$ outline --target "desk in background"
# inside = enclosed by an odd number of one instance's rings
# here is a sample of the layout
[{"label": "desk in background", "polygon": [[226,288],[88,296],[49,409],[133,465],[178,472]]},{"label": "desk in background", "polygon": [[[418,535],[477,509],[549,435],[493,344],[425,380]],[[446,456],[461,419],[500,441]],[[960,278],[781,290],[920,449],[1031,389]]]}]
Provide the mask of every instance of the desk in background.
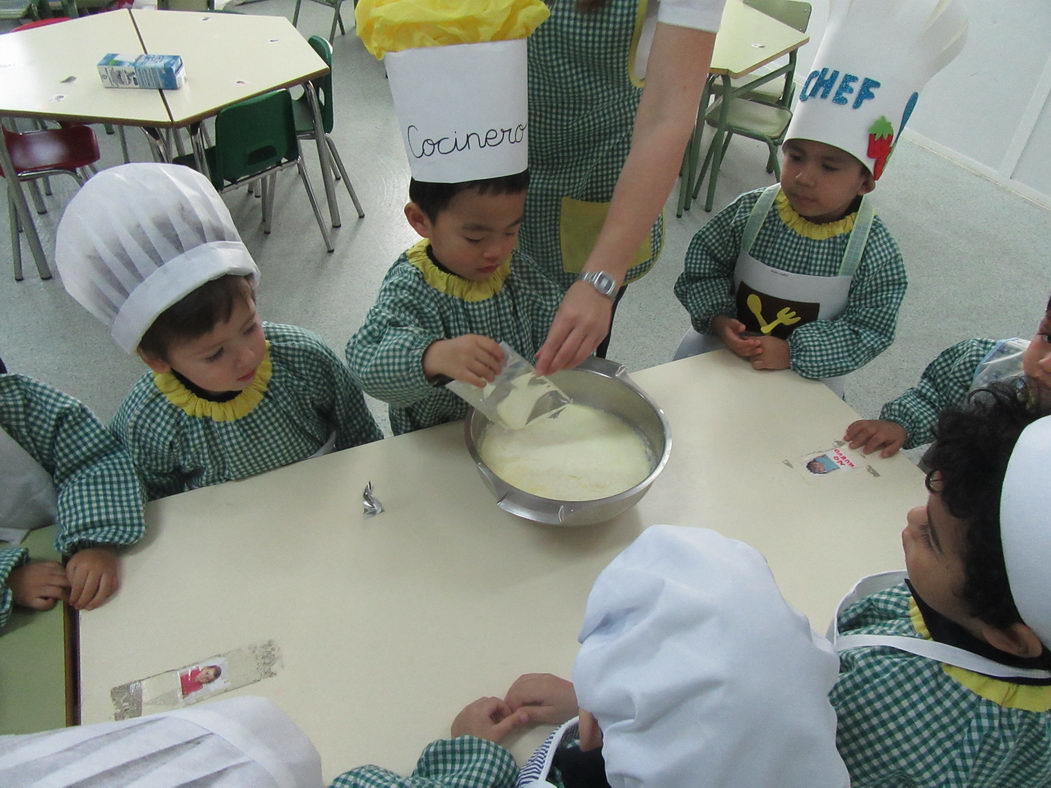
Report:
[{"label": "desk in background", "polygon": [[[177,495],[148,505],[148,537],[125,555],[123,588],[116,598],[80,621],[81,716],[85,723],[113,719],[110,688],[252,644],[275,640],[284,664],[275,676],[237,691],[271,697],[302,726],[322,754],[325,778],[362,763],[377,763],[407,774],[425,743],[444,735],[459,708],[480,695],[500,695],[521,672],[570,673],[587,594],[598,572],[646,526],[655,523],[704,525],[754,545],[765,554],[786,597],[823,632],[839,599],[861,575],[903,565],[899,535],[906,510],[924,498],[923,475],[903,456],[872,460],[878,479],[861,471],[811,482],[782,463],[831,446],[857,414],[820,383],[805,381],[790,371],[760,373],[724,350],[663,365],[632,376],[668,414],[674,446],[666,469],[637,507],[608,523],[574,529],[539,526],[499,511],[465,450],[462,423],[443,425],[289,466],[254,478]],[[362,515],[361,491],[370,479],[387,511],[371,520]],[[549,731],[542,725],[510,744],[521,761]]]}]

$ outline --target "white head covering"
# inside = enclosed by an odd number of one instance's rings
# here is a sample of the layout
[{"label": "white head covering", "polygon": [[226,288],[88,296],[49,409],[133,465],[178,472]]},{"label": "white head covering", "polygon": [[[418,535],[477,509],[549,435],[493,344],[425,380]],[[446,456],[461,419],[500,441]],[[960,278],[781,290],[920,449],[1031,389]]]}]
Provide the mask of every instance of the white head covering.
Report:
[{"label": "white head covering", "polygon": [[763,557],[752,547],[705,529],[657,525],[648,529],[600,574],[589,596],[573,678],[580,706],[594,714],[604,735],[603,753],[607,777],[612,787],[697,788],[701,785],[807,787],[848,785],[848,775],[835,747],[836,716],[826,696],[837,679],[839,662],[827,641],[812,633],[806,618],[784,601]]},{"label": "white head covering", "polygon": [[323,784],[319,754],[302,730],[271,701],[259,697],[245,696],[203,704],[197,707],[123,721],[71,727],[26,735],[0,736],[0,784],[8,787],[82,784],[116,786],[169,786],[201,784],[223,788],[317,788]]},{"label": "white head covering", "polygon": [[829,23],[803,86],[785,139],[806,139],[826,143],[850,153],[870,169],[878,180],[888,155],[899,138],[927,81],[958,54],[965,41],[967,22],[960,0],[831,0]]},{"label": "white head covering", "polygon": [[1046,478],[1051,459],[1051,416],[1046,416],[1027,426],[1020,436],[1012,452],[1002,487],[1000,513],[1000,535],[1009,585],[1018,611],[1024,623],[1032,629],[1044,645],[1051,648],[1051,535],[1051,487]]},{"label": "white head covering", "polygon": [[399,127],[414,179],[423,181],[449,183],[497,177],[521,172],[528,167],[528,143],[526,39],[416,48],[386,54],[385,61]]},{"label": "white head covering", "polygon": [[109,328],[116,344],[131,354],[159,314],[207,282],[228,274],[259,276],[259,270],[241,239],[225,204],[206,177],[187,166],[150,163],[132,163],[105,170],[92,177],[68,204],[57,231],[56,260],[66,291]]}]

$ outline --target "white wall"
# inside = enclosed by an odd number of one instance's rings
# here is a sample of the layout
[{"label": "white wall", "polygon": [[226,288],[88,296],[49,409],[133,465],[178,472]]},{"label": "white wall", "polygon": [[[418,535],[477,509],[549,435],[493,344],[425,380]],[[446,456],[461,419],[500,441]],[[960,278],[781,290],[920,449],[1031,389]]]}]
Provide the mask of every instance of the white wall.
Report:
[{"label": "white wall", "polygon": [[[940,151],[1030,197],[1051,206],[1051,2],[1047,0],[961,0],[971,21],[966,44],[960,56],[932,78],[924,90],[905,134]],[[797,81],[804,81],[827,23],[829,0],[812,0],[813,10],[809,31],[811,42],[800,51]]]}]

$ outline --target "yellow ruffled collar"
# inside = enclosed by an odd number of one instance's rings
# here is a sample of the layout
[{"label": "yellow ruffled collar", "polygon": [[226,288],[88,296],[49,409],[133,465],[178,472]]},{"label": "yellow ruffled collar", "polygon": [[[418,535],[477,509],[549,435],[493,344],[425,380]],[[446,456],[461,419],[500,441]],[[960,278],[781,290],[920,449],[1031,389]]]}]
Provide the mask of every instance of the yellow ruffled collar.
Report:
[{"label": "yellow ruffled collar", "polygon": [[245,416],[253,410],[262,400],[272,375],[272,364],[269,354],[270,344],[267,340],[265,354],[249,386],[232,399],[224,402],[216,402],[202,398],[192,392],[172,373],[155,373],[153,379],[156,386],[171,403],[192,417],[199,418],[207,418],[222,422],[234,421]]},{"label": "yellow ruffled collar", "polygon": [[486,300],[501,291],[511,271],[511,258],[504,262],[485,281],[472,281],[441,270],[436,266],[427,253],[430,243],[428,239],[423,239],[406,251],[408,262],[420,271],[428,285],[441,292],[468,302],[478,302]]},{"label": "yellow ruffled collar", "polygon": [[822,240],[851,233],[857,216],[857,211],[852,212],[840,219],[830,223],[815,223],[798,214],[792,207],[787,197],[782,190],[776,195],[775,204],[783,222],[800,235],[815,240]]},{"label": "yellow ruffled collar", "polygon": [[[948,676],[977,695],[1002,707],[1042,713],[1051,710],[1051,685],[1044,686],[1019,684],[988,677],[956,666],[942,664],[942,668]],[[914,630],[927,641],[932,639],[914,597],[909,599],[909,617]]]}]

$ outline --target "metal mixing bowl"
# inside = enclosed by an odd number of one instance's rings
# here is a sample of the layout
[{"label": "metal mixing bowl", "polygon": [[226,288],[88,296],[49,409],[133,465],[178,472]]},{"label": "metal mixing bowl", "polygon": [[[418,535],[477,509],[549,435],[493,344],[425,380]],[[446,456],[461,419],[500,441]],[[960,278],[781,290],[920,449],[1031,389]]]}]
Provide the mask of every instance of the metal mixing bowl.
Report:
[{"label": "metal mixing bowl", "polygon": [[480,412],[471,409],[465,421],[465,439],[467,447],[484,481],[496,498],[498,507],[512,514],[540,523],[568,526],[588,525],[607,521],[627,510],[642,498],[667,463],[671,448],[670,429],[664,414],[630,378],[622,365],[607,360],[591,357],[574,369],[557,372],[550,378],[575,402],[597,408],[621,418],[637,430],[649,445],[653,466],[648,476],[635,486],[616,495],[587,501],[566,501],[540,497],[514,487],[497,476],[482,460],[478,448],[491,422]]}]

